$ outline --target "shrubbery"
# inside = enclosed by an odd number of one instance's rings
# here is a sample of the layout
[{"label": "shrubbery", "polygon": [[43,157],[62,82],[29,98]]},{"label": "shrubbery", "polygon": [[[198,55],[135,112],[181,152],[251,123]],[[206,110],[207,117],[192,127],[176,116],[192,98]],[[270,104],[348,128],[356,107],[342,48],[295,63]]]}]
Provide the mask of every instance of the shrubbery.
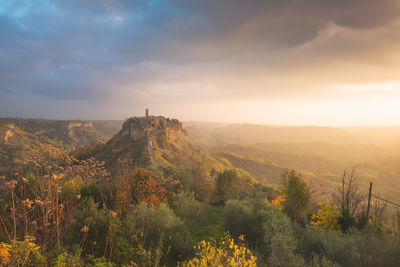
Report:
[{"label": "shrubbery", "polygon": [[229,234],[227,234],[217,243],[214,241],[208,242],[203,240],[197,244],[195,248],[198,252],[198,256],[190,260],[184,262],[178,265],[185,267],[189,267],[218,266],[247,267],[251,267],[256,266],[257,258],[253,256],[251,251],[242,244],[236,244]]},{"label": "shrubbery", "polygon": [[[76,169],[58,168],[54,165],[42,168],[13,180],[2,180],[1,221],[0,260],[2,265],[39,266],[52,265],[63,266],[176,266],[179,261],[182,266],[313,266],[400,266],[400,216],[394,217],[392,231],[382,218],[383,211],[376,203],[369,219],[362,221],[364,202],[357,203],[361,198],[348,198],[353,204],[345,202],[324,202],[316,204],[305,181],[293,171],[284,171],[280,186],[276,188],[259,184],[242,177],[235,170],[227,170],[208,176],[192,177],[187,169],[176,177],[172,175],[180,171],[155,169],[151,171],[137,165],[117,177],[112,177],[103,172],[102,165],[95,162],[74,162]],[[341,200],[349,192],[358,192],[354,183],[347,183],[336,194],[336,200]],[[93,174],[90,166],[97,166]],[[183,191],[179,180],[184,182]]]}]

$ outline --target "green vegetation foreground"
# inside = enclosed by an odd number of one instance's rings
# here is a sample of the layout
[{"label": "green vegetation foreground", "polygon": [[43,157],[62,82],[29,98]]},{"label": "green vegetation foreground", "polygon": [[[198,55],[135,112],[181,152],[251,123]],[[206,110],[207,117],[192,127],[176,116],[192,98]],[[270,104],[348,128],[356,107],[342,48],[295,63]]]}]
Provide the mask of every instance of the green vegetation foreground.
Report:
[{"label": "green vegetation foreground", "polygon": [[117,174],[112,176],[104,168],[104,164],[92,158],[79,161],[67,153],[53,151],[39,161],[30,160],[13,165],[8,176],[2,177],[2,184],[0,208],[0,264],[4,266],[216,266],[400,266],[400,214],[391,221],[384,217],[383,206],[379,203],[373,203],[369,219],[365,213],[365,195],[357,186],[357,173],[353,170],[347,170],[343,175],[341,184],[332,197],[320,202],[314,197],[315,193],[295,171],[283,171],[280,186],[273,188],[242,177],[234,169],[226,170],[205,176],[185,167],[162,169],[158,167],[146,169],[129,161],[119,160]]}]

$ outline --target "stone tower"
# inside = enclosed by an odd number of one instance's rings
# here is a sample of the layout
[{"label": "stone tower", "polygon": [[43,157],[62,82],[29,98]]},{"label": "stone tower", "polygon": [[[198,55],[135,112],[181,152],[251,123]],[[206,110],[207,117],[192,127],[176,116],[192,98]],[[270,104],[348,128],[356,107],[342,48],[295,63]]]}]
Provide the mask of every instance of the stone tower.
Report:
[{"label": "stone tower", "polygon": [[145,114],[145,116],[148,117],[149,115],[149,111],[146,107]]}]

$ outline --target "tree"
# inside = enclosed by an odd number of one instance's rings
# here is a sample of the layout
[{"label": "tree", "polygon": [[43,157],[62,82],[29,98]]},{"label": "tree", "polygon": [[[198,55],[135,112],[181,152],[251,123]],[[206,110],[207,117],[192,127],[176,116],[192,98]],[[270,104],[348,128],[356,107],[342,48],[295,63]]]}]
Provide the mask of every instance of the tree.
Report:
[{"label": "tree", "polygon": [[347,231],[350,227],[354,225],[355,219],[356,216],[360,216],[362,211],[361,207],[361,203],[366,199],[368,193],[363,192],[359,189],[358,180],[360,176],[355,168],[348,168],[343,171],[342,180],[341,185],[337,187],[335,192],[333,193],[332,198],[334,202],[340,209],[340,213],[341,215],[338,220],[341,227],[343,231]]},{"label": "tree", "polygon": [[167,203],[167,191],[160,180],[155,177],[151,171],[142,167],[135,167],[133,171],[123,174],[118,177],[116,182],[117,186],[117,198],[119,206],[119,209],[124,216],[128,213],[132,206],[143,202],[153,205],[158,206],[162,203]]},{"label": "tree", "polygon": [[218,173],[218,174],[215,180],[217,197],[221,201],[225,201],[226,197],[234,182],[236,182],[238,179],[236,170],[232,169],[227,170],[227,169],[222,172]]},{"label": "tree", "polygon": [[293,220],[297,222],[302,225],[305,225],[307,216],[308,216],[311,208],[311,195],[308,187],[304,180],[293,170],[285,170],[281,175],[280,193],[282,196],[283,201],[281,202],[282,206],[282,210]]}]

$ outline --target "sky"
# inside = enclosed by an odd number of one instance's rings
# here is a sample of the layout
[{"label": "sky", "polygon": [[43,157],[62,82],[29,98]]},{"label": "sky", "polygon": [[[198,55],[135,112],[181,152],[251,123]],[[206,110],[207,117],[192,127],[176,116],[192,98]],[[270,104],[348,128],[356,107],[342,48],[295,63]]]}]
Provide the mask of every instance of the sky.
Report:
[{"label": "sky", "polygon": [[0,117],[13,117],[67,119],[123,119],[134,116],[144,116],[144,108],[149,108],[151,114],[177,118],[184,121],[208,121],[303,125],[400,125],[400,0],[394,0],[215,0],[23,0],[0,0]]}]

